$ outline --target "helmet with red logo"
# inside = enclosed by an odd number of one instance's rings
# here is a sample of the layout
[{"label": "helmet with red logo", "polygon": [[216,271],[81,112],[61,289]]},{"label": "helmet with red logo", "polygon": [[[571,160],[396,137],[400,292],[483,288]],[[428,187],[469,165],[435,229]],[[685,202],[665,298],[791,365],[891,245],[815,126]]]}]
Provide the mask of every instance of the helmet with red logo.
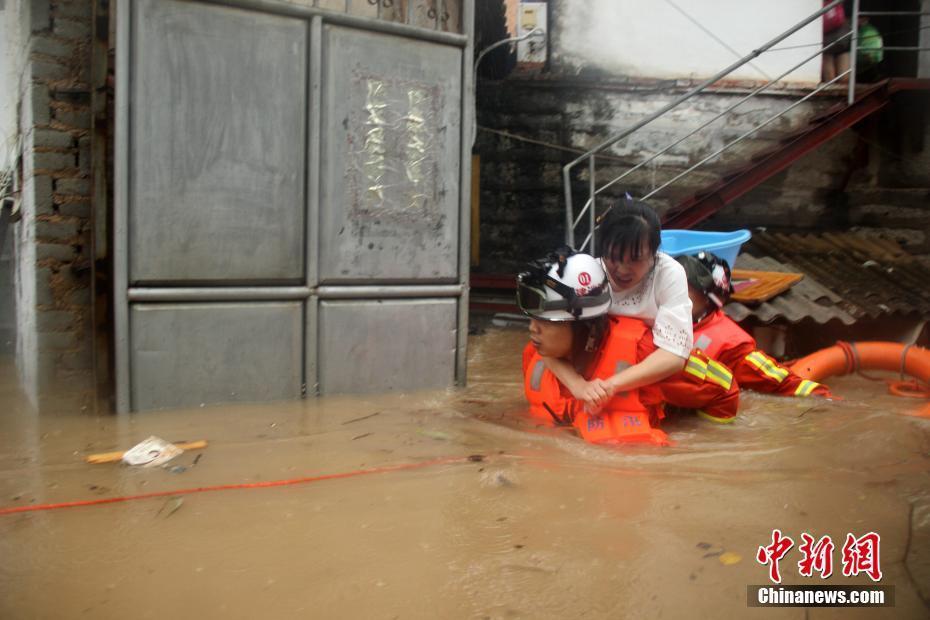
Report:
[{"label": "helmet with red logo", "polygon": [[566,246],[557,250],[545,258],[535,261],[529,265],[528,269],[517,276],[517,303],[524,313],[536,319],[550,321],[582,321],[607,315],[611,301],[606,273],[598,260],[587,254],[577,253]]},{"label": "helmet with red logo", "polygon": [[727,303],[733,291],[730,268],[726,260],[718,257],[711,252],[701,251],[694,255],[685,255],[677,257],[678,262],[684,267],[689,285],[702,292],[716,307],[720,308]]}]

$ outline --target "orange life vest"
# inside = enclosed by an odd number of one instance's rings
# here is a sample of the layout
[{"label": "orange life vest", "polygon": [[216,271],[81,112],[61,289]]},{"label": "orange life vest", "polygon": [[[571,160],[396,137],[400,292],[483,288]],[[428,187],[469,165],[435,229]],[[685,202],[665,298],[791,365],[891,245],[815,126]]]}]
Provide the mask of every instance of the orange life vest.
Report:
[{"label": "orange life vest", "polygon": [[563,395],[562,387],[556,376],[547,369],[542,358],[530,342],[526,347],[524,353],[524,360],[529,360],[524,363],[524,392],[529,404],[529,409],[532,416],[544,422],[553,423],[553,418],[547,407],[557,416],[561,417],[567,414],[572,417],[577,406],[570,394]]},{"label": "orange life vest", "polygon": [[726,362],[726,352],[737,348],[749,342],[754,350],[756,346],[753,338],[720,310],[716,310],[702,322],[694,326],[694,348],[702,351],[710,358]]},{"label": "orange life vest", "polygon": [[[667,434],[650,426],[649,410],[640,402],[637,390],[615,394],[598,414],[586,413],[583,403],[564,393],[561,385],[553,374],[546,369],[541,357],[534,349],[524,369],[524,387],[532,416],[553,423],[553,415],[570,421],[585,440],[594,443],[612,443],[643,442],[668,445]],[[606,379],[637,362],[637,344],[649,328],[642,321],[621,317],[610,317],[610,326],[588,377]]]}]

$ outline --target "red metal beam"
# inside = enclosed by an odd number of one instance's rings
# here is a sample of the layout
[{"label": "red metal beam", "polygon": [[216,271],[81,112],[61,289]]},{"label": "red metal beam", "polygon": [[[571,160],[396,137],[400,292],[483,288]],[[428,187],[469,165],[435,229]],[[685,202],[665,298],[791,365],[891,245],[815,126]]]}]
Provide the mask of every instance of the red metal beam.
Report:
[{"label": "red metal beam", "polygon": [[725,180],[716,183],[707,189],[694,194],[680,203],[664,216],[663,226],[669,228],[688,228],[706,219],[728,204],[787,167],[808,153],[886,105],[892,93],[901,90],[926,89],[930,84],[930,80],[889,80],[864,93],[852,104],[813,124],[810,129],[765,156],[759,157],[737,172],[725,176]]}]

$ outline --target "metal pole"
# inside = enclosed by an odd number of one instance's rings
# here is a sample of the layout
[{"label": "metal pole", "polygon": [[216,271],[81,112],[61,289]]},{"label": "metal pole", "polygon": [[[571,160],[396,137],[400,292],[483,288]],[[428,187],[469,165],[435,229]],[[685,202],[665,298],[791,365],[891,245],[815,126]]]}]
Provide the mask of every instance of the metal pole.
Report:
[{"label": "metal pole", "polygon": [[462,30],[467,42],[462,54],[461,69],[462,92],[460,97],[462,121],[459,137],[460,143],[460,177],[458,283],[460,290],[458,294],[455,371],[455,381],[458,386],[463,387],[467,384],[467,357],[469,305],[470,259],[471,235],[471,164],[472,142],[467,142],[466,137],[475,135],[474,72],[472,68],[474,32],[474,0],[463,0],[462,13]]},{"label": "metal pole", "polygon": [[767,83],[757,88],[712,118],[677,140],[607,183],[596,190],[599,195],[621,180],[638,170],[711,124],[756,95],[767,90],[779,80],[815,58],[831,47],[838,44],[844,39],[850,37],[852,33],[847,33],[829,45],[812,54]]},{"label": "metal pole", "polygon": [[[323,95],[322,91],[324,46],[323,41],[323,16],[317,15],[311,19],[308,52],[309,79],[308,98],[310,108],[307,132],[309,137],[306,162],[310,162],[307,180],[307,205],[305,265],[305,284],[310,291],[320,283],[320,252],[321,190],[320,171],[322,167],[322,121]],[[315,396],[319,394],[319,298],[309,295],[304,301],[304,343],[303,396]]]},{"label": "metal pole", "polygon": [[801,29],[841,2],[843,0],[835,0],[820,10],[737,61],[654,113],[626,130],[604,141],[566,165],[571,168],[584,160],[590,154],[599,152],[639,129],[685,101],[691,98],[744,64],[757,57],[770,48]]},{"label": "metal pole", "polygon": [[847,101],[848,105],[852,105],[855,99],[856,75],[858,48],[858,28],[859,6],[859,0],[853,0],[851,24],[850,57],[850,67],[848,85],[848,92]]},{"label": "metal pole", "polygon": [[129,145],[130,109],[130,74],[131,17],[132,3],[128,0],[119,0],[116,6],[115,93],[114,152],[113,264],[114,361],[116,402],[116,413],[129,413],[131,405],[128,285],[129,275],[128,238],[129,189],[130,179]]},{"label": "metal pole", "polygon": [[563,191],[566,203],[566,224],[565,243],[570,247],[574,248],[574,238],[573,209],[571,189],[570,169],[567,166],[562,169],[563,183]]},{"label": "metal pole", "polygon": [[589,160],[589,198],[591,202],[589,215],[591,248],[590,254],[594,256],[596,245],[595,235],[596,225],[596,204],[595,197],[596,193],[595,162],[595,155],[592,155]]},{"label": "metal pole", "polygon": [[850,70],[847,70],[828,82],[823,84],[780,112],[768,118],[764,122],[739,136],[739,137],[726,144],[684,171],[674,177],[662,185],[656,188],[642,198],[646,200],[684,176],[690,173],[702,165],[754,133],[766,126],[797,106],[811,98],[825,88],[839,81],[841,78],[850,74]]},{"label": "metal pole", "polygon": [[[572,223],[572,229],[578,226],[591,205],[593,201],[590,197],[585,203],[584,207],[582,208],[577,217]],[[599,189],[595,194],[600,193]]]}]

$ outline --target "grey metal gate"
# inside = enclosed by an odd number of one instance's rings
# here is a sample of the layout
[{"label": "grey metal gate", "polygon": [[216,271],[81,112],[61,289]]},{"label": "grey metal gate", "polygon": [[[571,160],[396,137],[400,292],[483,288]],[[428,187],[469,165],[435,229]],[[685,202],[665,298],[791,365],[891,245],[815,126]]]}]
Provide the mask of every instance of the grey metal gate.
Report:
[{"label": "grey metal gate", "polygon": [[467,321],[469,147],[471,67],[472,0],[466,0],[460,15],[466,34],[448,33],[270,1],[121,0],[118,9],[114,247],[117,408],[120,412],[205,403],[291,399],[305,394],[425,388],[464,383]]}]

